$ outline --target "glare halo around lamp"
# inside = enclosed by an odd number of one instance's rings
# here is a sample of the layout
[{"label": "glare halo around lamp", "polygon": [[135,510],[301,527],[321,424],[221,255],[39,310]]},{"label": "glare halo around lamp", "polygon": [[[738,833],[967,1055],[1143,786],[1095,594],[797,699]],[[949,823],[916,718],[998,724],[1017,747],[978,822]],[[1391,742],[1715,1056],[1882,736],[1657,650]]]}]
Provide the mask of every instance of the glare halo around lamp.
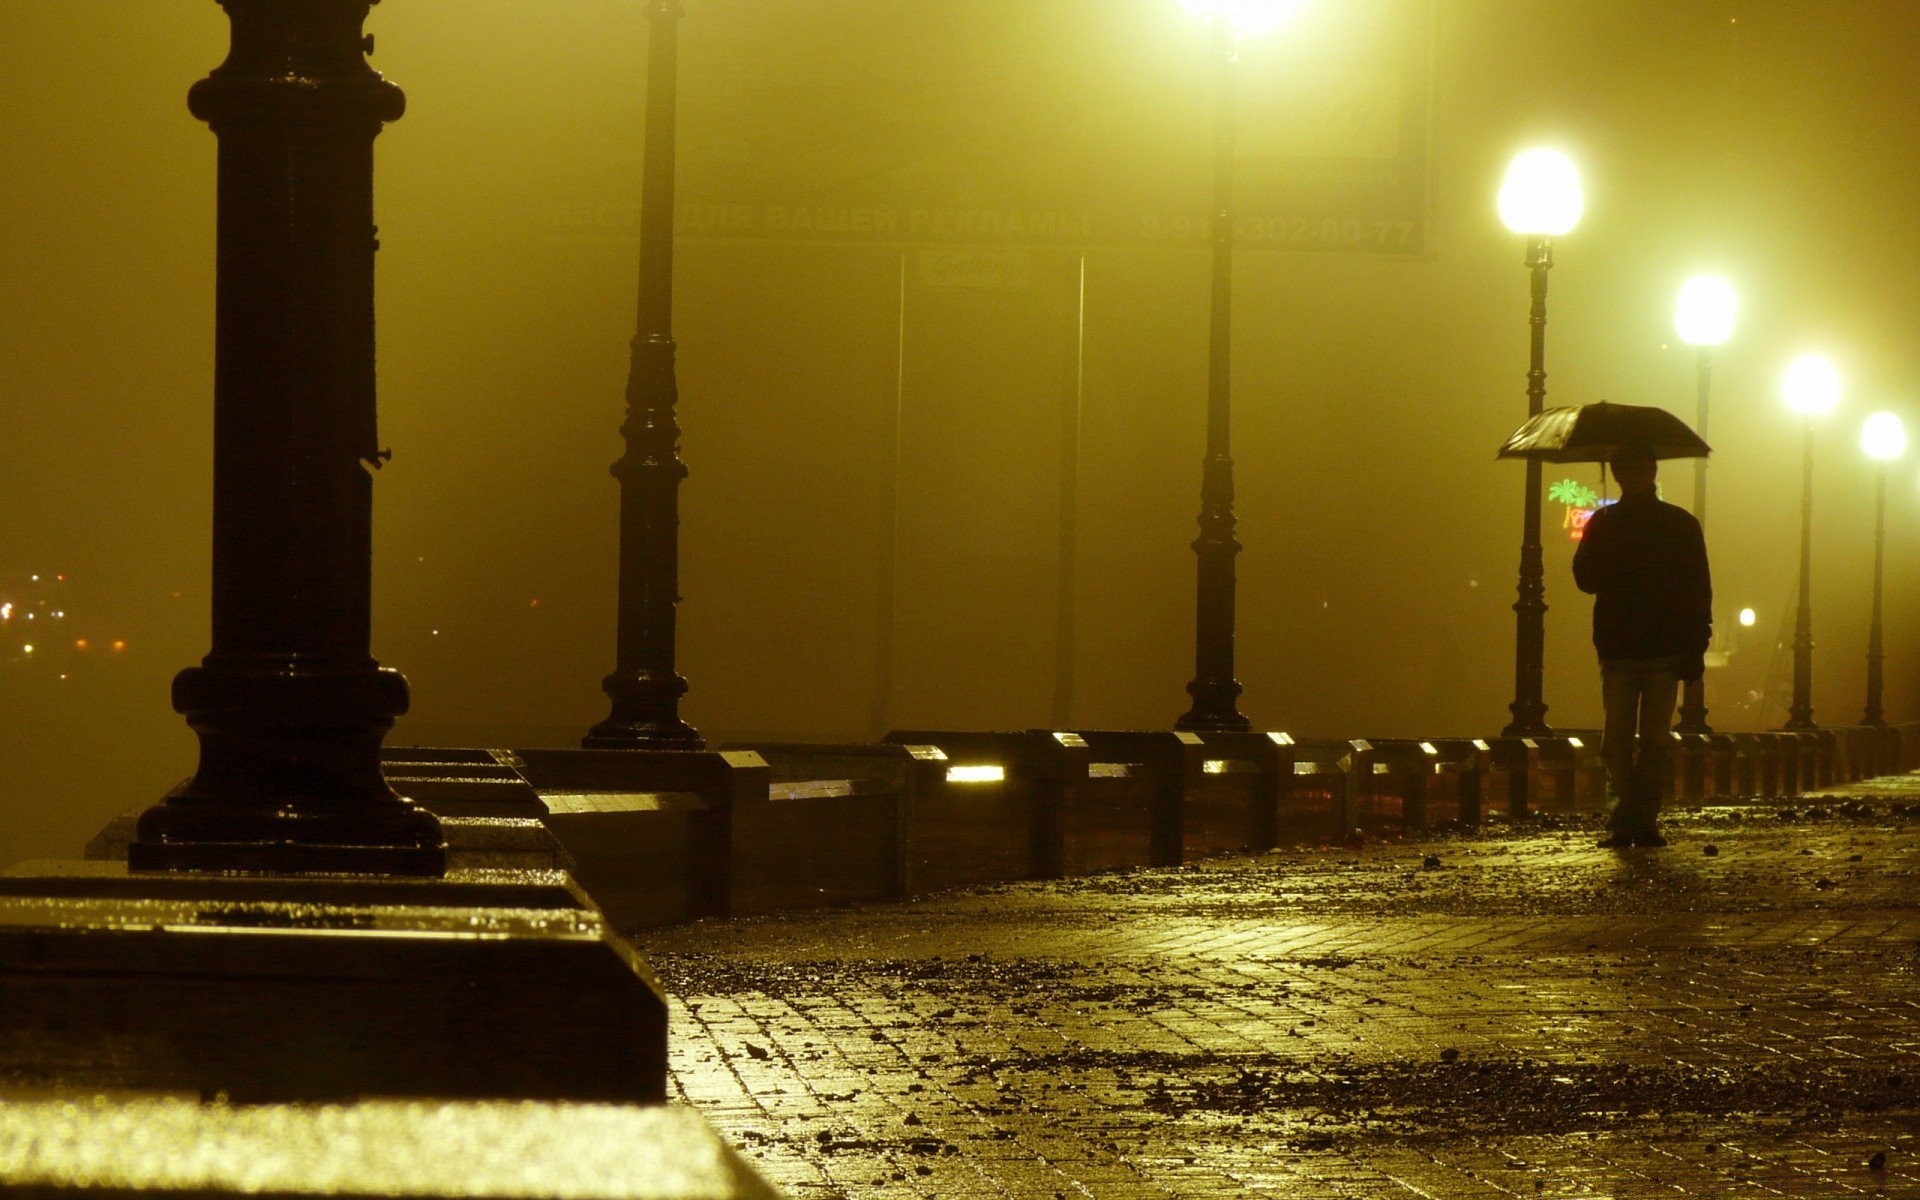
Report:
[{"label": "glare halo around lamp", "polygon": [[1812,718],[1811,685],[1813,643],[1810,604],[1812,477],[1815,418],[1832,412],[1840,400],[1841,384],[1838,372],[1828,359],[1812,353],[1792,359],[1782,375],[1781,394],[1789,409],[1805,417],[1803,464],[1803,495],[1798,600],[1795,632],[1793,697],[1786,730],[1810,730],[1817,727]]},{"label": "glare halo around lamp", "polygon": [[1235,34],[1242,37],[1258,35],[1273,32],[1291,20],[1304,5],[1304,0],[1182,0],[1183,6],[1196,15],[1212,20],[1224,19]]},{"label": "glare halo around lamp", "polygon": [[1233,177],[1236,129],[1238,44],[1244,35],[1277,29],[1301,7],[1304,0],[1181,0],[1189,10],[1210,20],[1216,96],[1214,143],[1214,202],[1211,217],[1212,257],[1206,445],[1198,535],[1192,544],[1196,557],[1195,675],[1187,686],[1192,705],[1174,724],[1181,731],[1246,731],[1251,723],[1236,707],[1242,687],[1234,676],[1236,557],[1241,547],[1235,536],[1233,465],[1231,455],[1231,295],[1234,228]]},{"label": "glare halo around lamp", "polygon": [[1883,689],[1883,650],[1882,595],[1885,534],[1885,505],[1888,464],[1906,454],[1908,439],[1902,420],[1894,413],[1882,411],[1871,414],[1863,424],[1860,436],[1861,450],[1876,463],[1875,543],[1867,668],[1867,694],[1863,724],[1877,727],[1885,724],[1882,705]]},{"label": "glare halo around lamp", "polygon": [[[1536,148],[1521,153],[1512,161],[1498,194],[1497,209],[1506,228],[1527,238],[1526,264],[1531,276],[1531,345],[1528,387],[1528,417],[1537,416],[1544,408],[1545,389],[1544,348],[1548,271],[1553,267],[1551,238],[1567,233],[1579,222],[1584,205],[1577,169],[1569,158],[1558,150]],[[1509,737],[1543,736],[1552,732],[1545,722],[1546,705],[1543,700],[1545,588],[1541,530],[1541,463],[1536,458],[1526,460],[1523,532],[1516,611],[1515,696],[1510,708],[1513,717],[1502,733]]]},{"label": "glare halo around lamp", "polygon": [[[1675,310],[1675,330],[1680,340],[1696,349],[1697,406],[1695,430],[1704,440],[1708,435],[1709,398],[1711,379],[1711,356],[1713,348],[1725,343],[1732,335],[1738,303],[1730,282],[1716,275],[1698,275],[1685,281],[1678,292]],[[1711,734],[1708,722],[1703,677],[1685,683],[1677,731],[1687,734]],[[1693,513],[1704,529],[1706,517],[1707,458],[1694,459],[1694,494]]]}]

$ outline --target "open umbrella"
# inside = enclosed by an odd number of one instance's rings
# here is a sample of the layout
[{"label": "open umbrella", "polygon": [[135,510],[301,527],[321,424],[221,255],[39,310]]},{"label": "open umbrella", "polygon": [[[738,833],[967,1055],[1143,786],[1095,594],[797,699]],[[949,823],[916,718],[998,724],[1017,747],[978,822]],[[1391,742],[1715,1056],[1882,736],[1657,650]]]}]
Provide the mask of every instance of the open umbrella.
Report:
[{"label": "open umbrella", "polygon": [[1546,409],[1519,428],[1498,452],[1498,457],[1536,459],[1553,462],[1606,462],[1628,449],[1650,451],[1656,459],[1707,457],[1711,448],[1685,422],[1662,408],[1600,402],[1590,404]]}]

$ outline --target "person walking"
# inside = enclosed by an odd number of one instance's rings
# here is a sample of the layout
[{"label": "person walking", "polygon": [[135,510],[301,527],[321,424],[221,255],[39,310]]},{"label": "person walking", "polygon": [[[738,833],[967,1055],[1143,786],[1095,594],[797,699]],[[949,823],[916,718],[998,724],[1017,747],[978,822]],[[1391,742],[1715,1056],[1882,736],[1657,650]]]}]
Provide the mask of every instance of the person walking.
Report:
[{"label": "person walking", "polygon": [[1631,448],[1620,451],[1610,463],[1621,490],[1620,501],[1597,510],[1588,521],[1572,565],[1578,588],[1595,596],[1592,636],[1600,662],[1605,720],[1602,751],[1612,801],[1603,848],[1658,847],[1667,844],[1657,828],[1663,790],[1672,752],[1670,729],[1680,683],[1701,678],[1712,625],[1710,570],[1701,525],[1691,513],[1658,498],[1657,462],[1651,450]]}]

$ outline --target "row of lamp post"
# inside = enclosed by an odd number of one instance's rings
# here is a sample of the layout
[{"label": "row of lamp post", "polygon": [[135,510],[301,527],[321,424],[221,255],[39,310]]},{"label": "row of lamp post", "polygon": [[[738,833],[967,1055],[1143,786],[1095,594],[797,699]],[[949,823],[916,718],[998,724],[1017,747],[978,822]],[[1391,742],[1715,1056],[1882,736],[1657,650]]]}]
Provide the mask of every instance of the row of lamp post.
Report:
[{"label": "row of lamp post", "polygon": [[[1577,169],[1563,153],[1547,149],[1525,151],[1511,163],[1496,201],[1500,217],[1509,230],[1526,237],[1531,289],[1528,416],[1537,416],[1545,405],[1544,347],[1548,272],[1553,265],[1552,239],[1573,229],[1582,213],[1583,201]],[[1838,373],[1825,357],[1807,354],[1788,363],[1781,390],[1788,407],[1805,417],[1801,544],[1794,649],[1793,697],[1786,729],[1812,729],[1811,678],[1812,674],[1811,575],[1812,475],[1815,420],[1836,408],[1842,391]],[[1540,514],[1541,470],[1538,459],[1528,459],[1523,512],[1523,532],[1516,605],[1515,693],[1505,737],[1549,735],[1543,696],[1545,603]],[[1725,279],[1707,274],[1687,280],[1676,299],[1675,330],[1681,340],[1695,348],[1697,389],[1696,428],[1703,438],[1707,435],[1713,351],[1732,335],[1737,305],[1733,288]],[[1898,416],[1882,411],[1869,417],[1861,433],[1862,451],[1881,463],[1876,484],[1875,551],[1865,724],[1882,724],[1882,593],[1886,463],[1903,455],[1907,438]],[[1677,729],[1685,733],[1709,733],[1703,679],[1686,684]],[[1707,460],[1695,461],[1694,514],[1705,529]]]},{"label": "row of lamp post", "polygon": [[[196,776],[143,818],[130,856],[135,868],[441,873],[445,846],[437,819],[392,792],[379,770],[379,742],[408,702],[405,682],[369,655],[371,489],[367,471],[384,461],[373,423],[372,238],[338,231],[371,229],[371,141],[404,110],[404,96],[369,67],[358,29],[371,0],[319,0],[296,11],[232,9],[234,56],[194,89],[190,105],[222,140],[215,434],[215,579],[212,652],[175,681],[175,700],[202,740]],[[626,454],[612,469],[622,488],[617,668],[604,682],[612,711],[584,740],[589,747],[697,749],[703,742],[677,712],[686,684],[674,667],[680,437],[671,317],[678,0],[647,0],[651,36],[637,325],[627,392]],[[1236,67],[1240,38],[1284,24],[1303,0],[1183,0],[1211,20],[1217,96],[1207,440],[1199,526],[1195,674],[1182,730],[1246,730],[1233,673],[1235,554],[1230,419],[1230,326]],[[1529,415],[1544,407],[1546,298],[1553,240],[1576,225],[1583,205],[1574,164],[1554,151],[1531,151],[1516,160],[1498,199],[1503,221],[1526,238],[1532,297]],[[1512,736],[1546,732],[1541,683],[1544,618],[1538,461],[1529,460],[1520,578]],[[1792,727],[1811,727],[1810,574],[1813,418],[1838,404],[1839,377],[1825,360],[1804,358],[1790,366],[1785,396],[1808,421]],[[1867,720],[1880,721],[1881,595],[1886,471],[1879,474]],[[1732,316],[1708,303],[1681,334],[1699,348],[1700,426],[1705,427],[1710,347],[1726,339]],[[1892,414],[1874,414],[1862,445],[1884,463],[1903,452],[1906,434]],[[290,156],[308,171],[267,170]],[[292,371],[287,364],[321,363],[324,371]],[[272,69],[288,53],[299,72]]]},{"label": "row of lamp post", "polygon": [[[604,683],[614,711],[584,739],[588,747],[697,748],[702,742],[676,711],[687,685],[674,668],[679,483],[686,472],[678,457],[671,322],[677,0],[648,0],[650,48],[646,171],[643,186],[640,309],[628,389],[627,454],[613,470],[621,482],[621,573],[617,667]],[[1215,97],[1211,281],[1206,433],[1196,554],[1195,674],[1187,687],[1192,706],[1174,724],[1182,731],[1231,731],[1251,728],[1236,702],[1242,690],[1234,671],[1237,541],[1231,436],[1231,317],[1238,60],[1242,39],[1284,26],[1305,0],[1181,0],[1189,10],[1209,21]],[[1531,300],[1528,416],[1538,415],[1545,406],[1546,303],[1554,240],[1576,226],[1585,206],[1577,168],[1559,151],[1535,148],[1512,162],[1498,196],[1498,211],[1507,228],[1526,237]],[[1549,735],[1544,697],[1545,586],[1541,523],[1541,465],[1527,460],[1516,616],[1515,689],[1506,737]],[[1808,416],[1799,609],[1796,619],[1794,698],[1788,728],[1811,728],[1810,556],[1812,419],[1838,402],[1838,381],[1824,360],[1802,359],[1789,369],[1788,404]],[[1696,350],[1698,431],[1706,436],[1713,351],[1732,333],[1736,299],[1725,279],[1702,275],[1682,286],[1676,313],[1676,333]],[[1877,540],[1868,717],[1879,719],[1880,570],[1884,496]],[[1683,732],[1709,732],[1703,680],[1686,685],[1678,725]],[[1695,463],[1694,513],[1704,527],[1707,463]]]},{"label": "row of lamp post", "polygon": [[[1781,393],[1788,408],[1804,417],[1801,536],[1793,656],[1792,697],[1785,729],[1814,730],[1812,698],[1813,642],[1811,606],[1813,465],[1816,420],[1837,408],[1843,391],[1839,373],[1828,359],[1818,355],[1804,355],[1790,361],[1782,378]],[[1870,414],[1862,424],[1859,445],[1866,456],[1876,462],[1875,542],[1868,644],[1866,700],[1862,724],[1883,725],[1883,648],[1882,603],[1884,559],[1886,477],[1890,463],[1904,455],[1908,441],[1904,425],[1896,413],[1881,411]]]}]

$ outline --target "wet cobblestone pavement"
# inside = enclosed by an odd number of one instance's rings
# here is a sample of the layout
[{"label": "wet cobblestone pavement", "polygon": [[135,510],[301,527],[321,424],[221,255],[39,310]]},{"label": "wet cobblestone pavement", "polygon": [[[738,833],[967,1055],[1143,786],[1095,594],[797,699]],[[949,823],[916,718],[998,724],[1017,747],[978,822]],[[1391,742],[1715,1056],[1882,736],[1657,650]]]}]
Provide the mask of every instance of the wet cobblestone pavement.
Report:
[{"label": "wet cobblestone pavement", "polygon": [[651,931],[640,939],[673,994],[673,1085],[791,1197],[823,1197],[1667,1197],[1920,1197],[1920,776],[1816,798],[1709,807],[1670,815],[1666,850],[1600,851],[1594,821],[1572,817],[1342,851],[1285,852],[1066,881],[989,887],[882,906]]}]

